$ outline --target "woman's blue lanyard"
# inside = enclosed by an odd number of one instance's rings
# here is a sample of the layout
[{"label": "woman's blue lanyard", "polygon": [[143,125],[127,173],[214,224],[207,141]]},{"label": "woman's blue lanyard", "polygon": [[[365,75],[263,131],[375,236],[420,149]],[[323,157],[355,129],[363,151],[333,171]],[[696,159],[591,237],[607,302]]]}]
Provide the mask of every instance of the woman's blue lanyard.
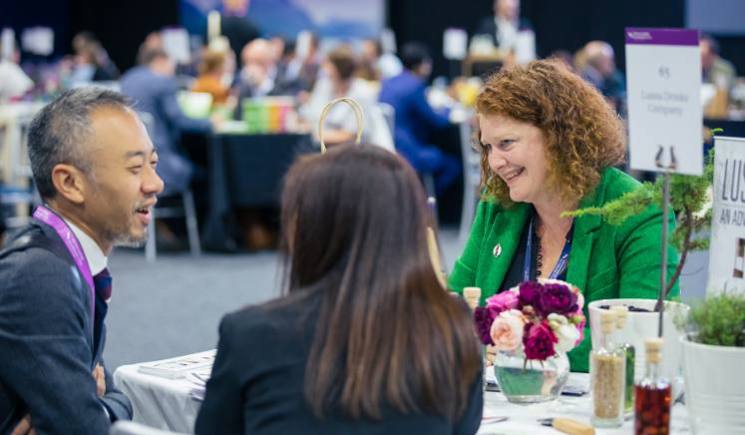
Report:
[{"label": "woman's blue lanyard", "polygon": [[[530,281],[531,279],[532,253],[534,233],[534,218],[531,218],[529,224],[526,247],[524,261],[524,266],[523,281]],[[548,277],[550,279],[556,279],[567,269],[570,251],[571,249],[571,236],[573,231],[570,229],[561,254],[558,261],[553,270]]]}]

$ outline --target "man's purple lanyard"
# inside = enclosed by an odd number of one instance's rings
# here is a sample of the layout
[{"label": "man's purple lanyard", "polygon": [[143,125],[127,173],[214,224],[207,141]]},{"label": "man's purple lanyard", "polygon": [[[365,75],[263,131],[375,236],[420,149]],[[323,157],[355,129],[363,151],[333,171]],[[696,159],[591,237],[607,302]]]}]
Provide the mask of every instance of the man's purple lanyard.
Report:
[{"label": "man's purple lanyard", "polygon": [[55,213],[44,205],[39,205],[33,213],[34,218],[52,227],[61,238],[72,257],[78,270],[89,287],[90,293],[90,303],[91,325],[94,319],[95,299],[95,291],[93,277],[85,254],[79,241],[65,221]]}]

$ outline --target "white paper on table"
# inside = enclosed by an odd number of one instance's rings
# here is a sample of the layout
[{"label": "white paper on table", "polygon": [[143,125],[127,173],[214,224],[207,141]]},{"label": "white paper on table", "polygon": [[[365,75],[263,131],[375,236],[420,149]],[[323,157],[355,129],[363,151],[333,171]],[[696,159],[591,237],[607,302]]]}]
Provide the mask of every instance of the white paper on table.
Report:
[{"label": "white paper on table", "polygon": [[443,54],[446,59],[453,60],[461,60],[465,58],[467,53],[468,38],[465,30],[457,28],[447,28],[443,34]]},{"label": "white paper on table", "polygon": [[714,198],[710,247],[709,274],[707,294],[716,294],[726,290],[728,292],[745,293],[745,280],[741,274],[745,260],[745,138],[715,137]]},{"label": "white paper on table", "polygon": [[699,176],[703,170],[702,109],[701,102],[701,62],[697,31],[681,29],[626,29],[626,54],[628,85],[628,104],[630,159],[630,168],[651,171],[661,171],[656,162],[657,156],[665,168],[672,163],[671,148],[674,155],[676,164],[672,172]]}]

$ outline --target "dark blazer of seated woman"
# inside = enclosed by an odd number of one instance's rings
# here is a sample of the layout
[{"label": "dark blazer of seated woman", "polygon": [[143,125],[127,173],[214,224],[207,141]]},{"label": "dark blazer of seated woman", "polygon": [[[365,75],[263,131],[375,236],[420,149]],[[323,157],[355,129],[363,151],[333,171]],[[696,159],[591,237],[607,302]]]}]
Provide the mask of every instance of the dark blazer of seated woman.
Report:
[{"label": "dark blazer of seated woman", "polygon": [[475,434],[480,424],[483,406],[480,353],[466,305],[442,289],[433,270],[426,244],[427,213],[424,193],[413,169],[399,156],[374,146],[339,146],[325,154],[301,158],[289,171],[281,201],[287,296],[263,305],[245,308],[226,316],[221,323],[217,356],[195,430],[199,434]]}]

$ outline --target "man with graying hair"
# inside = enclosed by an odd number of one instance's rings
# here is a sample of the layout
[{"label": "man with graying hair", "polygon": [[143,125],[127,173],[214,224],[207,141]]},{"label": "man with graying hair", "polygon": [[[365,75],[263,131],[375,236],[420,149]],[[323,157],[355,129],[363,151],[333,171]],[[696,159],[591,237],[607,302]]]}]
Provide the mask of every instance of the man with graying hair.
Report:
[{"label": "man with graying hair", "polygon": [[126,396],[116,389],[102,359],[106,334],[104,322],[111,296],[112,282],[107,267],[107,257],[115,245],[139,245],[145,240],[156,197],[163,189],[163,182],[156,173],[157,155],[142,123],[121,94],[97,88],[82,88],[66,92],[44,108],[32,121],[29,131],[28,148],[33,177],[43,202],[34,212],[32,221],[10,241],[0,255],[0,434],[107,434],[112,421],[132,418],[132,407]]}]

